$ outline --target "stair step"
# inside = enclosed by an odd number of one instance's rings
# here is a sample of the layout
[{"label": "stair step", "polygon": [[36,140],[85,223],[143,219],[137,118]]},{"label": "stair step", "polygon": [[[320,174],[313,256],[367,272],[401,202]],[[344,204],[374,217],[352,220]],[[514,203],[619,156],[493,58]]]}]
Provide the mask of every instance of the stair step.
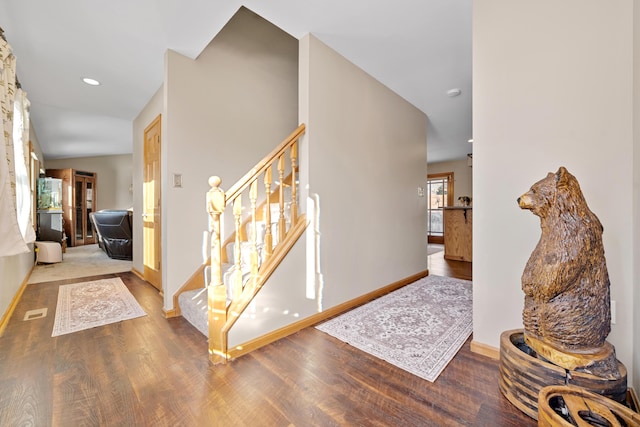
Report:
[{"label": "stair step", "polygon": [[[204,335],[208,337],[208,317],[207,313],[208,295],[207,290],[204,284],[210,282],[210,267],[206,267],[204,271],[203,288],[183,292],[178,298],[179,306],[183,317]],[[234,269],[234,264],[226,263],[222,265],[222,271],[223,279],[226,285],[229,299],[233,297],[232,288],[232,276]],[[245,273],[246,276],[248,269]]]},{"label": "stair step", "polygon": [[178,300],[182,316],[201,332],[203,335],[208,336],[208,318],[207,313],[208,297],[207,288],[203,287],[203,288],[187,291],[180,294]]},{"label": "stair step", "polygon": [[[208,337],[208,317],[207,312],[208,296],[206,287],[204,285],[209,283],[210,279],[210,268],[209,266],[204,269],[203,286],[203,288],[187,291],[179,295],[178,300],[179,305],[182,316],[204,335]],[[248,280],[250,272],[250,259],[252,243],[244,240],[241,244],[241,267],[243,274],[243,280]],[[227,296],[229,302],[233,296],[233,276],[235,269],[234,263],[226,263],[222,265],[222,277],[227,289]],[[256,226],[260,232],[258,234],[258,261],[259,265],[262,263],[265,225],[264,221],[259,221]],[[274,249],[278,242],[278,223],[274,222],[272,226]],[[234,260],[234,243],[226,246],[228,260]],[[247,227],[247,232],[251,233],[251,228]],[[291,223],[287,221],[287,229]]]}]

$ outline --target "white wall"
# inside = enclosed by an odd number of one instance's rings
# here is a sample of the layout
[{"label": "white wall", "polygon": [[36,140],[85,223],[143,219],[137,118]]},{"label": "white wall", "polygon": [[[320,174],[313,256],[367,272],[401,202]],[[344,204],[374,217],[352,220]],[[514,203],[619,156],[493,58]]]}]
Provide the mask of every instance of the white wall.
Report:
[{"label": "white wall", "polygon": [[604,242],[611,285],[611,298],[617,301],[617,321],[608,337],[632,378],[634,338],[632,323],[634,308],[634,249],[638,251],[638,242],[633,240],[635,222],[632,214],[633,177],[633,1],[568,0],[564,1],[481,0],[474,2],[473,22],[474,222],[483,226],[474,228],[474,340],[498,348],[501,331],[522,327],[523,294],[520,287],[520,279],[524,266],[540,235],[539,219],[530,213],[519,209],[515,200],[534,183],[563,164],[578,179],[590,208],[604,225]]},{"label": "white wall", "polygon": [[[208,176],[217,175],[222,178],[222,188],[227,189],[268,153],[297,127],[297,41],[286,33],[242,7],[195,61],[169,50],[166,56],[165,83],[165,114],[163,118],[162,169],[163,179],[162,202],[163,282],[166,309],[173,308],[173,295],[202,263],[201,248],[202,233],[208,227],[205,200]],[[182,188],[174,188],[168,185],[174,173],[182,174]]]},{"label": "white wall", "polygon": [[[10,305],[20,288],[26,281],[33,267],[35,258],[33,250],[34,244],[28,244],[29,252],[8,257],[0,257],[0,320],[4,318]],[[30,129],[30,140],[37,155],[40,160],[43,158],[41,149],[36,132],[32,123]]]},{"label": "white wall", "polygon": [[[309,299],[306,294],[305,265],[306,256],[305,240],[306,236],[304,234],[295,244],[254,299],[249,307],[238,320],[229,332],[228,340],[229,348],[242,344],[308,317],[317,313],[321,299]],[[307,229],[306,234],[310,234],[310,229]]]},{"label": "white wall", "polygon": [[108,209],[127,209],[131,207],[133,202],[132,183],[132,154],[125,154],[123,155],[101,156],[80,158],[58,159],[46,160],[45,165],[47,169],[58,169],[71,168],[82,171],[93,172],[97,174],[97,181],[96,185],[97,193],[97,210]]},{"label": "white wall", "polygon": [[454,172],[454,204],[457,203],[457,198],[461,196],[468,196],[473,198],[473,190],[472,167],[469,167],[467,159],[463,159],[444,162],[430,163],[427,166],[427,174],[434,174],[450,172]]},{"label": "white wall", "polygon": [[418,196],[417,187],[424,186],[426,166],[426,115],[314,37],[307,34],[300,42],[300,87],[301,121],[307,123],[308,129],[303,145],[304,166],[308,174],[308,182],[310,194],[318,194],[320,206],[321,260],[325,286],[323,299],[325,307],[331,307],[426,269],[426,198]]}]

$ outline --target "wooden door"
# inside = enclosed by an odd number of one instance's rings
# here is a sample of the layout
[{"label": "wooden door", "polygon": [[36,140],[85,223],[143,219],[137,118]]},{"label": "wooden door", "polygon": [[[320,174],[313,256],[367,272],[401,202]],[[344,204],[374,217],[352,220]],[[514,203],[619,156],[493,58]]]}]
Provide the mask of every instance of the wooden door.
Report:
[{"label": "wooden door", "polygon": [[96,243],[95,233],[90,219],[89,214],[95,210],[96,194],[96,181],[94,173],[75,171],[73,175],[74,177],[74,213],[72,217],[74,222],[73,229],[73,237],[74,241],[73,246],[80,245],[92,244]]},{"label": "wooden door", "polygon": [[143,201],[143,241],[144,279],[162,292],[162,268],[161,261],[162,257],[161,242],[161,158],[161,117],[160,115],[144,130],[144,170]]}]

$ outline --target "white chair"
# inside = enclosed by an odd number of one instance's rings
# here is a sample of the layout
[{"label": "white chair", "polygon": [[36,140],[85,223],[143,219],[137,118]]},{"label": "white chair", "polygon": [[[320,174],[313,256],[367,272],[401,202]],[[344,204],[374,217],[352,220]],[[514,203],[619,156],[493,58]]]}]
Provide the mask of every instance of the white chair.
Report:
[{"label": "white chair", "polygon": [[35,243],[37,250],[36,263],[55,263],[62,262],[62,248],[60,243],[51,241],[36,241]]}]

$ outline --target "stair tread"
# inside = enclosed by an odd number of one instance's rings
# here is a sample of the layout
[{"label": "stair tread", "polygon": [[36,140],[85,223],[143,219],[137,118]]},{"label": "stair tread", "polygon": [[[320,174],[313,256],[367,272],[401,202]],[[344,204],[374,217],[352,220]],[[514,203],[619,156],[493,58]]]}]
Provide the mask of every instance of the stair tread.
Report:
[{"label": "stair tread", "polygon": [[206,314],[208,301],[208,294],[205,287],[187,291],[182,293],[178,298],[182,316],[199,330],[203,335],[208,336],[208,318]]}]

